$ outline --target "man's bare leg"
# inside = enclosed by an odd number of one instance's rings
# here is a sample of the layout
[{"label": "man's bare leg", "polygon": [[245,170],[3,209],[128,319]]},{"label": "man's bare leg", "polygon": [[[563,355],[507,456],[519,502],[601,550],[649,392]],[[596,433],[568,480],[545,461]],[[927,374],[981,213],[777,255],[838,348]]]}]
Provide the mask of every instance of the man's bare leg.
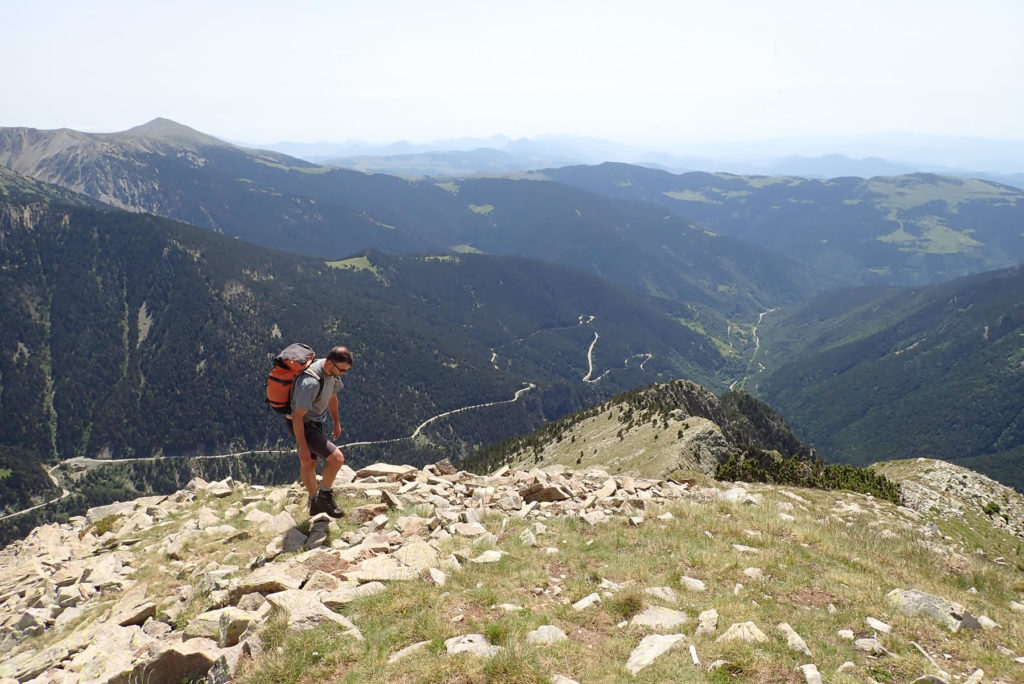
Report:
[{"label": "man's bare leg", "polygon": [[304,459],[300,457],[300,478],[310,497],[316,496],[318,490],[318,486],[316,474],[316,470],[317,462],[312,459]]},{"label": "man's bare leg", "polygon": [[326,460],[321,475],[320,487],[324,489],[332,489],[335,478],[340,469],[345,462],[345,458],[340,449],[336,449]]}]

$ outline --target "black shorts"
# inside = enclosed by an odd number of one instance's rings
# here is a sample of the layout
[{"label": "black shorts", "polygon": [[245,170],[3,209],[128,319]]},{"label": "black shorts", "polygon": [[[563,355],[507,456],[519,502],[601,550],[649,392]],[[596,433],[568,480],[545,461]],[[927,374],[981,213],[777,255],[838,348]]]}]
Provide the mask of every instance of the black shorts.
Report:
[{"label": "black shorts", "polygon": [[[310,455],[312,459],[326,459],[339,448],[325,436],[322,430],[323,424],[319,423],[306,422],[304,425],[304,432],[307,446],[309,447]],[[285,420],[289,434],[293,437],[295,436],[293,426],[291,420]]]}]

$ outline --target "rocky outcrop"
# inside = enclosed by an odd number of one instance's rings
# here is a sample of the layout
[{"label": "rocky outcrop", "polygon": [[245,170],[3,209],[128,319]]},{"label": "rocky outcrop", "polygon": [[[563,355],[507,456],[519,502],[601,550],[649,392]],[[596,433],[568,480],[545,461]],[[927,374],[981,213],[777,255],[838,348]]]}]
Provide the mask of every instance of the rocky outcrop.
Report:
[{"label": "rocky outcrop", "polygon": [[[358,618],[346,615],[352,602],[406,582],[447,583],[449,573],[472,564],[501,563],[508,552],[497,547],[510,521],[526,521],[518,540],[542,557],[559,550],[544,547],[545,522],[557,516],[575,518],[584,529],[613,522],[631,527],[672,521],[664,506],[686,500],[690,510],[727,517],[749,509],[786,523],[787,512],[809,515],[812,502],[786,489],[755,488],[739,483],[718,487],[559,469],[521,471],[504,468],[487,477],[449,469],[375,466],[356,473],[345,469],[338,492],[371,500],[357,526],[332,539],[323,532],[327,519],[304,519],[305,495],[300,489],[253,487],[229,480],[213,483],[195,480],[179,493],[94,509],[64,525],[46,525],[0,552],[0,677],[35,684],[58,682],[178,682],[184,680],[230,681],[239,664],[264,652],[261,632],[273,615],[298,632],[328,623],[340,639],[363,640]],[[764,631],[754,621],[738,622],[720,633],[718,609],[699,607],[722,587],[682,574],[669,586],[636,586],[636,595],[665,604],[642,605],[619,626],[636,634],[637,643],[622,667],[634,675],[661,658],[687,658],[699,667],[698,645],[739,641],[782,647],[804,660],[819,651],[813,634],[800,634],[786,621]],[[861,495],[837,496],[833,507],[822,511],[821,523],[842,527],[867,525],[880,535],[900,523],[909,530],[925,529],[914,513]],[[893,610],[958,622],[957,630],[976,624],[987,630],[1004,629],[983,615],[969,625],[965,607],[913,590],[890,592]],[[560,586],[540,590],[582,617],[606,612],[626,585],[604,579],[596,591],[573,602]],[[841,635],[850,650],[883,659],[893,645],[890,625],[870,616],[864,622],[877,636]],[[473,629],[444,641],[451,657],[493,657],[501,648]],[[552,623],[523,635],[532,648],[549,648],[571,637]],[[763,558],[764,532],[744,529],[743,537],[758,546],[731,544],[736,561]],[[770,585],[774,571],[767,566],[742,569],[742,580],[760,588]],[[413,656],[429,643],[417,640],[389,655],[389,663]],[[814,663],[800,666],[808,682],[820,676]],[[507,611],[523,610],[511,603],[495,607]],[[707,670],[730,666],[717,660]],[[552,681],[573,681],[553,672]],[[727,587],[736,596],[744,586]],[[549,490],[559,496],[533,496]],[[949,549],[935,550],[948,560]]]},{"label": "rocky outcrop", "polygon": [[902,475],[903,468],[897,463],[879,464],[875,467],[900,484],[904,506],[921,513],[937,512],[944,517],[960,520],[968,509],[983,514],[994,527],[1004,529],[1024,541],[1024,496],[984,475],[951,463],[933,459],[917,458],[909,476]]},{"label": "rocky outcrop", "polygon": [[[337,492],[389,501],[352,512],[363,523],[359,531],[324,547],[326,519],[312,521],[306,534],[294,522],[302,516],[303,495],[297,491],[251,487],[229,480],[212,483],[195,480],[173,496],[147,498],[95,508],[65,525],[45,525],[0,553],[0,676],[25,681],[76,674],[84,681],[113,682],[160,672],[161,682],[203,677],[217,661],[221,671],[258,648],[253,639],[272,610],[285,615],[292,629],[303,630],[328,621],[337,625],[348,638],[362,640],[361,630],[338,611],[354,599],[385,589],[386,583],[420,580],[443,582],[450,571],[468,563],[497,563],[505,553],[494,549],[476,553],[444,553],[440,541],[454,537],[477,542],[495,538],[480,522],[487,511],[520,518],[573,515],[595,524],[614,516],[641,521],[646,507],[685,497],[713,500],[717,489],[698,490],[674,482],[611,477],[600,470],[586,473],[506,470],[488,478],[453,470],[448,463],[425,469],[379,464],[340,476]],[[262,538],[261,554],[251,568],[195,558],[192,549],[205,544],[235,544]],[[158,560],[186,580],[158,592],[137,578],[144,561]],[[431,516],[404,515],[390,525],[389,506],[429,507]],[[493,646],[467,638],[453,648],[492,654]],[[242,507],[218,513],[216,501],[240,494]],[[32,649],[33,638],[44,633],[62,635],[44,650]],[[122,644],[114,658],[95,643]],[[557,632],[538,633],[537,639],[557,639]]]}]

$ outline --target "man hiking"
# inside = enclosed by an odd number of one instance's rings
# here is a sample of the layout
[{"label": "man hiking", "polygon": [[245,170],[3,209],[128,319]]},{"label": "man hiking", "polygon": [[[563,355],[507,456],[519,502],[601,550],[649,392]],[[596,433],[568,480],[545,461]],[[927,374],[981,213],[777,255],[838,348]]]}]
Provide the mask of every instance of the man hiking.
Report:
[{"label": "man hiking", "polygon": [[[340,449],[328,437],[337,440],[342,432],[338,412],[338,394],[343,387],[341,376],[348,372],[353,363],[352,353],[345,347],[336,345],[323,359],[315,361],[294,379],[291,397],[291,413],[287,417],[288,430],[296,439],[300,464],[300,477],[309,495],[309,516],[325,513],[332,518],[344,517],[344,511],[338,507],[334,499],[333,482],[345,459]],[[324,461],[319,488],[316,473],[318,460]],[[329,418],[333,426],[330,433],[325,426]]]}]

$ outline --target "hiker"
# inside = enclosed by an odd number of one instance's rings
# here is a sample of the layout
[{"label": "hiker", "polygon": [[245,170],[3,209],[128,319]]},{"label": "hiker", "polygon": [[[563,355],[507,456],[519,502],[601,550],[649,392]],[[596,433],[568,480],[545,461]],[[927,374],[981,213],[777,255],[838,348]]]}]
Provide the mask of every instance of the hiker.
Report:
[{"label": "hiker", "polygon": [[[338,394],[343,387],[341,376],[348,372],[353,363],[352,353],[345,347],[336,345],[323,359],[317,360],[296,377],[291,392],[291,414],[286,416],[289,433],[296,439],[300,464],[300,477],[309,495],[309,516],[325,513],[332,518],[341,518],[345,512],[336,505],[332,484],[345,459],[343,452],[330,440],[339,438],[342,431],[338,413]],[[319,488],[316,473],[318,460],[324,461]],[[327,420],[332,421],[333,429],[328,433]]]}]

